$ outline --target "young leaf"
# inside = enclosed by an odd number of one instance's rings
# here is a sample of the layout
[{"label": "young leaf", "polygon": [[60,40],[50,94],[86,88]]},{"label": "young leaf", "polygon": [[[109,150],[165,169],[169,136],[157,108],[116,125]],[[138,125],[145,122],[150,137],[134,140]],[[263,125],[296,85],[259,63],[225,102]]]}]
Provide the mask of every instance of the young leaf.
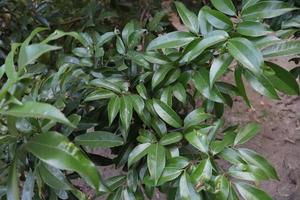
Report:
[{"label": "young leaf", "polygon": [[271,33],[262,23],[253,21],[243,21],[237,25],[237,32],[241,34],[241,35],[253,37],[257,37],[266,35],[270,33]]},{"label": "young leaf", "polygon": [[271,75],[266,74],[266,76],[270,81],[273,86],[278,90],[285,93],[285,94],[292,95],[299,95],[299,86],[297,82],[290,72],[289,72],[283,68],[273,63],[269,62],[267,62],[266,65],[272,69],[275,74],[269,74]]},{"label": "young leaf", "polygon": [[104,147],[102,148],[109,147],[113,147],[122,145],[124,143],[122,138],[112,133],[103,131],[94,131],[96,132],[91,132],[77,136],[74,140],[74,141],[76,144],[90,147]]},{"label": "young leaf", "polygon": [[254,186],[246,183],[244,183],[238,182],[240,183],[235,183],[235,185],[237,189],[241,195],[244,199],[259,200],[272,200],[272,199],[268,194]]},{"label": "young leaf", "polygon": [[158,37],[151,41],[147,47],[147,50],[153,50],[167,48],[176,48],[184,46],[189,43],[195,39],[195,37],[193,34],[186,32],[175,31],[175,32],[168,33],[164,35]]},{"label": "young leaf", "polygon": [[268,177],[272,179],[279,180],[277,173],[273,166],[263,157],[255,152],[251,150],[243,148],[242,148],[238,150],[243,159],[249,163],[254,165],[262,170]]},{"label": "young leaf", "polygon": [[127,132],[128,128],[129,129],[132,117],[133,111],[133,107],[130,96],[122,96],[120,100],[120,117],[121,123]]},{"label": "young leaf", "polygon": [[213,116],[205,112],[203,108],[198,108],[194,110],[187,115],[184,120],[184,127],[187,128],[197,125],[198,125],[202,122],[212,117]]},{"label": "young leaf", "polygon": [[109,101],[107,109],[108,111],[109,126],[111,126],[111,125],[119,111],[120,107],[120,98],[117,96],[113,96],[115,97],[112,97]]},{"label": "young leaf", "polygon": [[182,140],[183,137],[181,133],[177,132],[171,132],[173,133],[169,133],[165,135],[160,139],[159,144],[164,145],[164,146],[169,145],[175,143],[177,143]]},{"label": "young leaf", "polygon": [[21,105],[16,105],[12,106],[9,110],[5,111],[1,111],[1,113],[7,115],[17,117],[24,117],[39,118],[43,118],[53,120],[67,125],[71,127],[75,128],[73,124],[66,118],[62,112],[53,106],[49,104],[45,103],[29,101],[28,101],[26,102],[25,102]]},{"label": "young leaf", "polygon": [[223,13],[216,10],[211,9],[208,7],[204,7],[203,10],[207,21],[214,27],[218,29],[225,30],[229,31],[230,30],[233,28],[233,24],[229,17],[228,17],[224,14]]},{"label": "young leaf", "polygon": [[182,121],[181,119],[174,110],[165,103],[159,100],[155,99],[153,101],[153,106],[155,111],[159,116],[162,119],[167,123],[172,126],[176,128],[177,128],[181,127]]},{"label": "young leaf", "polygon": [[151,145],[148,150],[147,160],[147,164],[150,175],[153,180],[154,180],[155,184],[157,184],[160,177],[164,169],[166,161],[165,154],[165,149],[161,144],[157,143]]},{"label": "young leaf", "polygon": [[267,47],[262,49],[262,53],[265,58],[279,57],[284,56],[289,56],[299,54],[300,48],[300,40],[294,40],[292,41],[283,41],[269,44]]},{"label": "young leaf", "polygon": [[180,198],[183,200],[199,200],[201,199],[199,195],[195,190],[193,184],[191,183],[190,176],[185,172],[184,172],[181,177],[179,183],[179,190]]},{"label": "young leaf", "polygon": [[50,132],[38,135],[34,137],[26,143],[26,150],[34,155],[44,162],[52,166],[65,170],[69,170],[74,171],[81,175],[92,187],[98,191],[105,191],[107,190],[101,181],[101,179],[96,167],[81,151],[81,150],[72,143],[64,136],[56,132]]},{"label": "young leaf", "polygon": [[260,51],[248,40],[244,38],[240,38],[238,37],[229,40],[227,46],[229,53],[245,67],[249,69],[253,72],[255,73],[259,73],[264,62],[263,57]]},{"label": "young leaf", "polygon": [[184,54],[180,61],[180,63],[186,63],[190,62],[199,56],[202,52],[208,48],[221,42],[222,42],[226,41],[229,36],[227,32],[219,30],[215,31],[214,31],[207,35],[201,40],[196,40],[186,47]]},{"label": "young leaf", "polygon": [[239,130],[238,134],[237,134],[235,139],[234,141],[234,145],[241,144],[245,143],[246,142],[252,138],[259,132],[260,128],[259,124],[254,122],[248,124]]},{"label": "young leaf", "polygon": [[211,64],[210,75],[210,87],[212,88],[213,85],[215,81],[219,78],[224,74],[231,63],[233,59],[229,54],[225,54],[221,55],[217,58],[214,59],[212,65]]},{"label": "young leaf", "polygon": [[128,168],[133,164],[140,160],[140,159],[146,155],[147,155],[149,148],[151,144],[152,143],[143,143],[145,144],[140,144],[135,147],[131,152],[128,157]]},{"label": "young leaf", "polygon": [[193,131],[184,135],[185,139],[193,146],[199,150],[204,153],[208,153],[208,143],[207,136],[199,131]]},{"label": "young leaf", "polygon": [[234,5],[231,0],[211,0],[212,3],[215,8],[224,13],[232,16],[236,15],[236,11]]},{"label": "young leaf", "polygon": [[253,20],[271,18],[276,17],[282,15],[286,13],[294,10],[298,8],[292,7],[289,5],[290,4],[282,1],[262,1],[245,8],[244,8],[241,14],[242,14],[242,18],[246,20]]},{"label": "young leaf", "polygon": [[178,1],[176,1],[175,4],[177,11],[178,12],[181,19],[185,26],[192,32],[196,34],[198,34],[199,30],[199,26],[198,22],[197,17],[194,13],[187,9],[184,4]]},{"label": "young leaf", "polygon": [[270,83],[268,79],[267,79],[262,75],[256,75],[248,70],[244,69],[246,70],[243,70],[244,75],[247,80],[253,88],[255,90],[261,94],[266,96],[272,99],[279,99],[277,93],[271,83]]}]

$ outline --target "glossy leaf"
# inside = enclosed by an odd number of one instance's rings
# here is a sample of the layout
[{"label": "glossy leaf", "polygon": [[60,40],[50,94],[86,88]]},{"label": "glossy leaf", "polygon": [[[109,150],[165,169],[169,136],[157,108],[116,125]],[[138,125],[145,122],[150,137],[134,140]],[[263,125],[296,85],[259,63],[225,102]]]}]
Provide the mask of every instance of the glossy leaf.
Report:
[{"label": "glossy leaf", "polygon": [[109,126],[110,125],[111,125],[118,113],[120,108],[120,98],[117,96],[113,96],[115,97],[110,98],[107,109],[108,111]]},{"label": "glossy leaf", "polygon": [[108,99],[114,97],[115,95],[116,94],[108,90],[97,90],[93,92],[88,95],[88,96],[83,100],[87,102],[88,101],[92,101],[104,99]]},{"label": "glossy leaf", "polygon": [[160,139],[159,144],[163,145],[166,146],[164,145],[169,145],[175,143],[177,143],[182,140],[183,137],[181,133],[177,132],[172,132],[170,133],[169,133],[165,135]]},{"label": "glossy leaf", "polygon": [[34,185],[35,181],[34,179],[34,175],[31,171],[27,174],[26,179],[24,183],[22,193],[22,198],[20,199],[25,200],[32,200],[34,195]]},{"label": "glossy leaf", "polygon": [[275,74],[266,74],[266,76],[270,81],[273,86],[278,90],[285,93],[285,94],[292,95],[299,95],[300,89],[299,91],[299,86],[297,82],[290,72],[289,72],[285,69],[273,63],[269,62],[267,62],[266,65],[271,68],[274,73]]},{"label": "glossy leaf", "polygon": [[184,4],[178,1],[176,1],[175,4],[176,8],[181,19],[186,27],[192,32],[196,34],[198,34],[199,30],[199,26],[197,16],[192,12],[186,8]]},{"label": "glossy leaf", "polygon": [[212,117],[213,116],[207,113],[206,114],[203,108],[198,108],[194,110],[187,115],[184,120],[184,127],[187,128],[191,127],[192,126],[198,125],[202,122]]},{"label": "glossy leaf", "polygon": [[242,67],[238,66],[235,71],[234,74],[235,82],[240,94],[241,94],[242,97],[249,107],[251,107],[251,105],[249,99],[248,99],[244,84],[242,77],[242,73],[243,71]]},{"label": "glossy leaf", "polygon": [[274,168],[267,160],[255,152],[251,150],[242,148],[238,150],[244,160],[248,161],[247,162],[256,166],[262,170],[263,170],[266,175],[270,178],[272,179],[279,180],[278,176],[275,169]]},{"label": "glossy leaf", "polygon": [[182,122],[181,118],[180,118],[174,110],[165,103],[159,100],[155,99],[153,101],[153,106],[155,110],[155,111],[159,116],[162,119],[167,123],[172,126],[176,128],[178,128],[181,126]]},{"label": "glossy leaf", "polygon": [[237,27],[237,32],[241,34],[241,35],[253,37],[257,37],[266,35],[270,33],[271,33],[262,23],[253,21],[244,21],[240,23],[239,23]]},{"label": "glossy leaf", "polygon": [[229,15],[233,16],[237,13],[236,12],[234,5],[231,0],[221,0],[223,1],[217,0],[211,0],[212,3],[215,8],[224,13]]},{"label": "glossy leaf", "polygon": [[247,70],[244,70],[244,75],[247,80],[253,88],[255,90],[261,94],[273,99],[279,99],[277,93],[272,85],[264,76],[260,75],[256,75],[253,73]]},{"label": "glossy leaf", "polygon": [[211,9],[208,7],[204,7],[203,10],[204,13],[207,21],[214,27],[221,30],[230,30],[233,28],[233,24],[229,17],[228,17],[224,14],[221,12]]},{"label": "glossy leaf", "polygon": [[182,200],[199,200],[201,199],[199,195],[195,190],[192,183],[191,182],[190,177],[185,171],[184,173],[181,177],[179,183],[179,193]]},{"label": "glossy leaf", "polygon": [[15,160],[13,160],[12,164],[9,169],[8,175],[7,190],[7,200],[15,200],[20,199],[19,185],[19,181],[17,165],[17,161]]},{"label": "glossy leaf", "polygon": [[94,131],[96,132],[91,132],[77,136],[74,141],[76,144],[91,147],[113,147],[122,145],[124,143],[122,138],[112,133],[103,131]]},{"label": "glossy leaf", "polygon": [[131,152],[128,157],[128,167],[130,167],[130,166],[138,161],[148,153],[149,149],[149,148],[151,145],[151,143],[143,143],[145,144],[140,144],[135,147]]},{"label": "glossy leaf", "polygon": [[212,87],[215,81],[221,77],[226,71],[231,63],[233,59],[229,54],[223,54],[213,60],[210,70],[209,78],[210,80],[210,87]]},{"label": "glossy leaf", "polygon": [[122,124],[126,131],[127,130],[128,130],[130,126],[131,121],[133,112],[133,106],[131,100],[129,96],[122,96],[120,100],[120,119]]},{"label": "glossy leaf", "polygon": [[266,47],[267,48],[262,49],[262,53],[265,58],[278,57],[285,56],[289,56],[298,54],[300,50],[300,40],[295,40],[297,41],[284,41],[271,44]]},{"label": "glossy leaf", "polygon": [[206,181],[211,179],[212,175],[213,168],[211,163],[210,159],[204,159],[206,160],[201,160],[199,164],[196,167],[191,176],[192,179],[195,183],[202,182]]},{"label": "glossy leaf", "polygon": [[203,51],[212,46],[222,42],[226,41],[229,36],[225,31],[218,31],[218,30],[212,32],[201,40],[195,40],[194,42],[187,46],[187,47],[185,50],[184,55],[181,59],[180,62],[183,63],[190,62],[199,56]]},{"label": "glossy leaf", "polygon": [[259,73],[263,64],[263,58],[261,52],[248,40],[244,38],[241,38],[237,37],[239,38],[234,38],[229,40],[227,46],[229,53],[239,62],[245,67],[254,72],[255,73]]},{"label": "glossy leaf", "polygon": [[52,120],[65,124],[69,126],[74,127],[74,125],[65,117],[63,113],[53,106],[49,104],[38,102],[28,101],[26,102],[25,102],[21,105],[15,105],[8,110],[6,111],[1,111],[1,113],[7,115],[17,117],[24,117],[39,118],[43,118]]},{"label": "glossy leaf", "polygon": [[208,153],[208,143],[207,136],[199,131],[193,131],[184,135],[185,139],[193,146],[202,152],[207,153]]},{"label": "glossy leaf", "polygon": [[120,93],[121,91],[119,87],[117,87],[119,86],[115,84],[103,79],[95,79],[91,81],[90,84],[97,87],[102,88],[109,90],[113,92]]},{"label": "glossy leaf", "polygon": [[161,66],[159,69],[154,72],[152,79],[152,88],[154,88],[164,80],[165,80],[167,73],[173,68],[170,66]]},{"label": "glossy leaf", "polygon": [[271,18],[276,17],[282,15],[286,13],[294,10],[298,8],[292,7],[287,3],[282,1],[262,1],[248,7],[244,9],[243,10],[241,14],[242,14],[242,18],[248,20],[253,20]]},{"label": "glossy leaf", "polygon": [[200,31],[200,32],[202,35],[206,35],[212,31],[213,31],[213,27],[211,25],[206,19],[205,14],[203,10],[203,9],[207,8],[205,6],[201,8],[198,14],[198,20]]},{"label": "glossy leaf", "polygon": [[153,179],[155,183],[156,185],[164,169],[166,161],[165,153],[165,149],[161,144],[157,143],[151,145],[148,150],[147,160],[147,164],[150,175]]},{"label": "glossy leaf", "polygon": [[65,170],[69,170],[74,171],[81,175],[94,189],[101,191],[106,191],[106,187],[102,183],[96,167],[80,150],[80,149],[70,142],[68,140],[66,137],[56,132],[50,132],[35,136],[31,140],[27,142],[26,146],[26,150],[30,152],[44,162],[52,166]]},{"label": "glossy leaf", "polygon": [[194,37],[193,34],[185,32],[176,31],[174,32],[168,33],[152,40],[147,47],[147,50],[151,50],[167,48],[176,48],[184,46],[189,43],[195,39],[195,35]]},{"label": "glossy leaf", "polygon": [[246,142],[252,138],[259,132],[260,128],[259,124],[254,122],[248,124],[239,130],[234,141],[234,145],[241,144],[245,143]]},{"label": "glossy leaf", "polygon": [[244,199],[259,200],[272,200],[272,199],[268,194],[254,186],[246,183],[242,183],[240,182],[235,184],[236,187],[239,192]]}]

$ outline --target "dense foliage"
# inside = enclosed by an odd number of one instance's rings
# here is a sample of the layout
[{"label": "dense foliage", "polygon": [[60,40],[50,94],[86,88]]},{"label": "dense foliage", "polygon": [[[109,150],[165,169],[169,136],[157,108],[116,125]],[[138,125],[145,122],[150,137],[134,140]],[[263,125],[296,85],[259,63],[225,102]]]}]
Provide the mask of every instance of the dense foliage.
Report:
[{"label": "dense foliage", "polygon": [[[281,30],[274,32],[264,21],[299,9],[281,1],[268,1],[250,0],[244,1],[241,10],[237,10],[231,0],[220,1],[211,0],[213,7],[203,6],[197,15],[189,10],[181,2],[175,2],[175,6],[187,32],[175,31],[157,35],[161,13],[144,27],[136,21],[130,21],[123,29],[101,34],[94,30],[83,32],[66,32],[57,30],[49,34],[45,28],[36,28],[23,43],[13,43],[0,70],[1,83],[0,98],[1,129],[0,142],[0,198],[12,200],[21,199],[88,199],[87,195],[73,182],[79,177],[83,178],[94,191],[94,198],[102,196],[108,199],[150,199],[158,191],[167,195],[168,199],[205,199],[235,200],[241,198],[252,200],[270,200],[270,196],[257,187],[260,181],[279,179],[275,169],[266,159],[254,151],[240,146],[255,136],[259,131],[259,126],[256,122],[228,127],[222,118],[225,106],[232,106],[234,98],[243,98],[246,104],[251,107],[244,85],[245,80],[257,92],[272,99],[279,99],[278,92],[290,95],[299,95],[299,87],[293,75],[285,69],[269,60],[274,57],[296,55],[300,53],[300,40],[282,38]],[[112,164],[122,170],[120,175],[102,179],[97,166],[107,166]],[[110,148],[112,156],[95,154],[93,148]],[[223,81],[224,74],[234,75],[234,83]],[[299,29],[299,23],[295,22],[291,27]]]}]

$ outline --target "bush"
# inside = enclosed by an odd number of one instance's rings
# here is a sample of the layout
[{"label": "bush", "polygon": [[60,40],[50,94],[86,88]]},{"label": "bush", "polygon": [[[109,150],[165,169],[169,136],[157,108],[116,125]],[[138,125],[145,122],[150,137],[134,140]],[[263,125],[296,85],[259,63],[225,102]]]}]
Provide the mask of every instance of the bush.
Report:
[{"label": "bush", "polygon": [[[152,39],[155,32],[149,33],[134,21],[127,23],[123,30],[100,34],[94,31],[84,33],[56,31],[44,39],[41,35],[43,28],[35,29],[22,44],[14,43],[0,71],[2,88],[0,92],[1,106],[1,127],[2,133],[0,137],[1,159],[0,197],[12,200],[21,199],[87,199],[86,195],[72,181],[80,176],[95,190],[95,197],[103,196],[108,199],[150,199],[157,190],[167,195],[169,199],[223,199],[234,200],[238,198],[267,200],[272,198],[256,186],[263,180],[278,180],[278,175],[270,163],[258,153],[240,146],[255,136],[259,131],[259,124],[251,122],[243,126],[227,126],[222,119],[224,106],[232,106],[234,98],[238,96],[244,99],[247,105],[251,106],[244,85],[244,79],[259,93],[273,99],[279,99],[278,91],[290,95],[299,95],[299,88],[295,79],[287,70],[267,60],[273,57],[299,54],[300,40],[284,40],[274,35],[272,31],[263,21],[296,9],[281,1],[245,1],[241,12],[236,10],[230,0],[222,1],[211,0],[215,9],[205,6],[201,8],[198,17],[179,2],[175,3],[178,13],[188,32],[173,31]],[[96,167],[112,164],[122,169],[120,175],[102,179]],[[115,157],[107,157],[93,153],[92,148],[109,148]],[[234,74],[235,84],[223,81],[222,77],[227,73]]]}]

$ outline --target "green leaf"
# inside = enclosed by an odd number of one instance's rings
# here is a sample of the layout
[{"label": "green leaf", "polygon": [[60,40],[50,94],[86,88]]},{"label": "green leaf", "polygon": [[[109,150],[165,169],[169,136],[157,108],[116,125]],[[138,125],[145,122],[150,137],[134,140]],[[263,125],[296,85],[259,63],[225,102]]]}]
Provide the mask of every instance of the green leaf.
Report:
[{"label": "green leaf", "polygon": [[193,34],[186,32],[175,31],[175,32],[168,33],[159,37],[158,37],[151,41],[147,47],[147,50],[151,50],[167,48],[176,48],[184,46],[189,43],[195,39],[195,35],[194,37]]},{"label": "green leaf", "polygon": [[155,111],[159,116],[162,119],[167,123],[172,126],[176,128],[177,128],[181,127],[182,121],[181,119],[175,111],[165,103],[159,100],[155,99],[153,99],[153,106]]},{"label": "green leaf", "polygon": [[7,200],[16,200],[20,199],[19,185],[18,185],[19,180],[17,168],[17,160],[14,159],[12,162],[11,167],[10,165],[7,179]]},{"label": "green leaf", "polygon": [[130,126],[133,112],[133,107],[130,96],[122,96],[120,100],[120,118],[122,126],[126,129],[124,130],[128,130]]},{"label": "green leaf", "polygon": [[73,124],[66,118],[62,112],[53,106],[49,104],[45,103],[29,101],[25,102],[21,105],[16,105],[12,106],[9,110],[5,111],[1,111],[2,114],[17,117],[24,117],[39,118],[43,118],[53,120],[67,125],[71,127],[75,128]]},{"label": "green leaf", "polygon": [[173,67],[164,65],[165,66],[160,66],[160,68],[154,72],[152,79],[152,80],[151,84],[152,88],[153,89],[164,80],[165,80],[167,74],[172,68],[173,70]]},{"label": "green leaf", "polygon": [[192,12],[186,8],[184,4],[178,1],[176,1],[175,4],[177,11],[178,12],[181,19],[185,26],[192,32],[196,34],[198,34],[199,30],[199,26],[197,16]]},{"label": "green leaf", "polygon": [[74,171],[84,178],[92,187],[98,191],[107,191],[106,187],[102,183],[101,179],[96,167],[81,151],[81,150],[72,143],[64,136],[56,132],[51,132],[38,135],[34,137],[26,143],[25,149],[30,152],[44,162],[50,165],[60,169]]},{"label": "green leaf", "polygon": [[257,37],[266,35],[270,33],[271,33],[262,23],[253,21],[243,21],[237,25],[237,32],[241,34],[241,35],[253,37]]},{"label": "green leaf", "polygon": [[237,37],[229,40],[227,46],[229,53],[239,62],[245,67],[249,69],[253,72],[255,73],[259,73],[264,62],[263,57],[260,51],[248,40],[244,38]]},{"label": "green leaf", "polygon": [[213,168],[211,162],[209,158],[208,159],[202,160],[200,162],[196,167],[196,168],[191,175],[192,180],[196,183],[206,181],[211,179],[212,175]]},{"label": "green leaf", "polygon": [[[62,37],[66,36],[70,36],[76,39],[82,44],[85,46],[87,46],[85,38],[80,34],[77,32],[71,31],[73,32],[64,32],[59,30],[55,30],[54,32],[49,35],[46,39],[41,42],[43,44],[45,44],[51,41],[56,40]],[[27,40],[26,38],[27,43],[24,42],[22,45],[22,47],[24,43],[24,47],[28,45],[30,41],[27,41],[28,39]],[[31,37],[30,40],[32,39]],[[43,28],[42,29],[43,31]]]},{"label": "green leaf", "polygon": [[186,100],[187,96],[185,87],[179,82],[177,83],[173,86],[173,94],[177,99],[183,103],[186,103]]},{"label": "green leaf", "polygon": [[246,8],[255,4],[259,1],[261,0],[242,0],[242,10],[246,9]]},{"label": "green leaf", "polygon": [[221,157],[225,160],[233,164],[236,164],[245,163],[241,157],[241,155],[235,150],[230,148],[226,148],[221,152],[220,157]]},{"label": "green leaf", "polygon": [[10,134],[3,134],[5,135],[0,135],[0,146],[4,144],[6,145],[17,141],[17,137]]},{"label": "green leaf", "polygon": [[266,74],[266,76],[270,81],[273,86],[278,90],[285,93],[285,94],[292,95],[299,95],[299,86],[292,74],[285,69],[273,63],[269,62],[267,62],[266,65],[271,68],[274,73],[275,71],[275,74],[269,74],[271,75]]},{"label": "green leaf", "polygon": [[261,94],[266,96],[272,99],[279,99],[277,93],[272,85],[269,81],[270,80],[266,79],[263,75],[256,75],[248,70],[243,70],[244,74],[245,77],[250,84],[253,88],[255,90]]},{"label": "green leaf", "polygon": [[113,96],[115,97],[112,97],[109,101],[107,109],[108,111],[109,126],[111,126],[111,125],[118,113],[120,109],[120,98],[117,96]]},{"label": "green leaf", "polygon": [[248,7],[244,8],[241,14],[243,19],[248,20],[254,20],[270,18],[276,17],[282,15],[286,13],[294,10],[298,8],[292,7],[289,5],[290,4],[282,1],[262,1],[257,3],[256,3]]},{"label": "green leaf", "polygon": [[131,22],[127,23],[123,29],[121,36],[122,34],[122,38],[126,45],[128,46],[129,42],[129,38],[131,34],[135,31],[135,29],[133,21],[129,21]]},{"label": "green leaf", "polygon": [[56,168],[51,166],[44,163],[41,163],[38,167],[38,171],[41,177],[46,184],[55,189],[67,190],[71,190],[72,189],[70,184],[64,174],[60,170]]},{"label": "green leaf", "polygon": [[72,51],[73,54],[79,57],[85,58],[89,58],[92,57],[92,53],[90,49],[88,48],[80,47],[76,47],[78,48],[74,48]]},{"label": "green leaf", "polygon": [[223,175],[216,177],[216,183],[214,183],[218,186],[219,190],[216,195],[216,199],[223,200],[227,200],[230,192],[230,183],[228,179]]},{"label": "green leaf", "polygon": [[210,87],[209,80],[209,73],[205,68],[201,67],[195,74],[193,79],[195,84],[196,89],[206,98],[210,100],[215,102],[222,103],[224,102],[224,100],[221,94],[217,88],[213,86],[212,88]]},{"label": "green leaf", "polygon": [[4,63],[5,68],[5,72],[7,76],[7,78],[11,80],[13,82],[17,81],[18,77],[18,75],[15,68],[14,61],[14,55],[17,49],[20,45],[18,44],[12,44],[11,46],[11,50],[7,56],[5,60],[5,65]]},{"label": "green leaf", "polygon": [[116,43],[116,48],[118,53],[122,55],[125,55],[126,53],[126,48],[122,40],[119,36],[117,36]]},{"label": "green leaf", "polygon": [[143,143],[145,144],[140,144],[135,147],[131,152],[128,157],[128,168],[133,164],[140,160],[140,159],[146,155],[147,155],[149,147],[151,146],[151,143]]},{"label": "green leaf", "polygon": [[210,80],[210,87],[212,87],[215,81],[221,77],[226,71],[232,62],[233,60],[232,56],[231,56],[228,54],[223,54],[213,60],[210,70],[209,78]]},{"label": "green leaf", "polygon": [[108,90],[96,90],[94,91],[87,96],[84,100],[85,102],[99,100],[104,99],[108,99],[113,97],[116,96],[115,93],[112,92]]},{"label": "green leaf", "polygon": [[212,116],[211,114],[205,113],[204,108],[198,108],[194,110],[187,115],[184,120],[184,127],[187,128],[198,125],[202,122],[206,120],[211,118]]},{"label": "green leaf", "polygon": [[208,7],[203,7],[203,11],[205,15],[207,21],[214,27],[218,29],[225,30],[229,31],[230,30],[233,28],[233,24],[229,17],[228,17],[224,14],[223,13],[216,10],[211,9]]},{"label": "green leaf", "polygon": [[97,47],[99,47],[103,46],[103,45],[111,40],[112,40],[113,37],[115,37],[115,33],[113,32],[107,32],[105,33],[98,38],[100,39],[97,39]]},{"label": "green leaf", "polygon": [[249,163],[250,164],[252,164],[264,171],[264,172],[268,177],[272,179],[279,180],[278,176],[275,169],[274,168],[267,160],[260,155],[253,151],[248,149],[242,148],[241,148],[238,150],[243,159]]},{"label": "green leaf", "polygon": [[284,56],[289,56],[299,54],[300,50],[300,40],[292,40],[290,41],[283,41],[275,43],[272,44],[267,46],[266,48],[262,49],[262,53],[265,58],[279,57]]},{"label": "green leaf", "polygon": [[171,61],[168,57],[164,55],[157,52],[153,52],[149,51],[147,52],[145,52],[145,54],[143,56],[148,62],[161,65],[165,65],[170,63]]},{"label": "green leaf", "polygon": [[234,5],[231,0],[221,0],[223,1],[217,0],[211,0],[212,3],[215,8],[224,13],[232,16],[236,15],[236,10],[234,6]]},{"label": "green leaf", "polygon": [[189,45],[186,48],[184,52],[184,54],[180,61],[180,63],[183,63],[190,62],[199,56],[203,51],[212,46],[222,42],[226,41],[229,36],[227,32],[219,30],[216,30],[207,35],[201,40],[199,39],[194,41]]},{"label": "green leaf", "polygon": [[103,147],[103,148],[107,147],[111,147],[120,146],[124,144],[123,139],[120,137],[112,133],[104,131],[94,131],[96,132],[91,132],[77,136],[74,140],[74,141],[76,144],[90,147]]},{"label": "green leaf", "polygon": [[254,186],[246,183],[244,183],[238,182],[240,183],[235,183],[235,185],[237,189],[241,195],[244,199],[259,200],[272,200],[272,199],[268,194]]},{"label": "green leaf", "polygon": [[97,87],[102,88],[118,93],[122,92],[121,91],[119,86],[113,83],[103,79],[95,79],[91,81],[90,84]]},{"label": "green leaf", "polygon": [[151,145],[148,150],[147,160],[147,164],[149,172],[151,177],[155,182],[156,185],[164,169],[166,161],[165,154],[165,147],[158,143]]},{"label": "green leaf", "polygon": [[143,115],[143,113],[145,106],[144,100],[138,95],[130,95],[130,97],[132,100],[133,107],[135,111],[136,112],[140,115]]},{"label": "green leaf", "polygon": [[24,183],[22,193],[22,198],[20,199],[25,200],[32,200],[34,195],[34,186],[35,180],[34,175],[31,170],[27,175],[26,178],[25,182]]},{"label": "green leaf", "polygon": [[193,146],[199,150],[204,153],[208,153],[208,144],[207,135],[206,135],[202,133],[198,130],[199,131],[194,130],[194,131],[188,133],[184,135],[185,139]]},{"label": "green leaf", "polygon": [[243,82],[242,75],[243,70],[242,67],[238,66],[235,71],[234,73],[235,81],[237,87],[242,97],[249,107],[251,107],[251,105],[249,99],[248,99],[244,84]]},{"label": "green leaf", "polygon": [[261,49],[266,48],[266,47],[278,42],[281,41],[279,38],[273,35],[266,35],[268,36],[256,37],[258,38],[252,37],[254,38],[249,38],[253,44],[256,48]]},{"label": "green leaf", "polygon": [[195,189],[192,183],[191,184],[190,176],[185,172],[184,172],[181,177],[179,183],[179,194],[181,199],[184,200],[199,200],[201,199],[199,195],[195,190]]},{"label": "green leaf", "polygon": [[246,142],[252,138],[260,131],[260,127],[258,123],[254,122],[248,124],[247,125],[240,129],[234,141],[234,145],[241,144],[245,143]]},{"label": "green leaf", "polygon": [[179,132],[171,132],[173,133],[169,133],[165,135],[160,139],[159,144],[164,145],[164,146],[169,145],[175,143],[177,143],[182,140],[183,137],[181,133]]},{"label": "green leaf", "polygon": [[212,31],[213,31],[213,27],[211,25],[206,19],[205,14],[203,10],[203,8],[204,10],[206,6],[205,6],[201,8],[198,14],[198,20],[200,31],[200,32],[202,35],[206,35]]},{"label": "green leaf", "polygon": [[49,45],[47,44],[33,44],[31,45],[25,46],[24,51],[20,50],[20,52],[18,60],[18,64],[19,68],[22,68],[26,66],[27,65],[32,63],[42,55],[47,52],[56,50],[61,49],[61,47]]}]

